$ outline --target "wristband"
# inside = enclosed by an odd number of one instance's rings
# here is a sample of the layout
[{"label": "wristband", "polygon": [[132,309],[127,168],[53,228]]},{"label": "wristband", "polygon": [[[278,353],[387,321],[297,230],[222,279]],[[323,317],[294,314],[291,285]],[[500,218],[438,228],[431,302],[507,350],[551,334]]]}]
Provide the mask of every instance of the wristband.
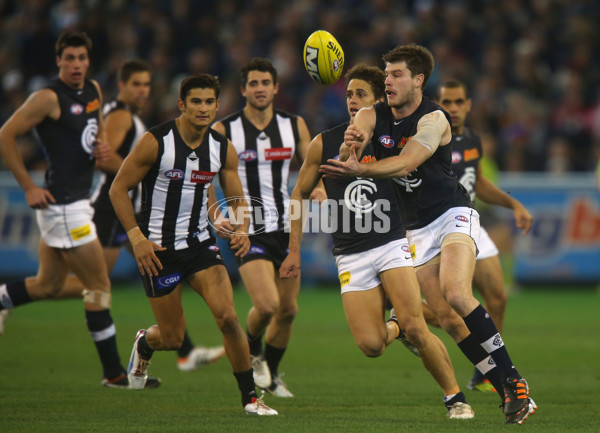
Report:
[{"label": "wristband", "polygon": [[134,227],[127,232],[127,235],[133,247],[134,247],[138,244],[144,240],[146,240],[146,238],[141,231],[139,227]]}]

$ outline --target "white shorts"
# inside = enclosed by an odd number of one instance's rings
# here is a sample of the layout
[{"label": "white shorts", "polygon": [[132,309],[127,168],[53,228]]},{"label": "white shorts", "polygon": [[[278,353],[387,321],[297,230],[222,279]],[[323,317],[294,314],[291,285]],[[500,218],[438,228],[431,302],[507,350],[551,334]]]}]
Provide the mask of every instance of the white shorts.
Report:
[{"label": "white shorts", "polygon": [[47,245],[54,248],[72,248],[89,243],[97,238],[96,228],[92,220],[94,211],[88,199],[78,201],[64,205],[51,205],[46,209],[36,210],[36,216],[41,235]]},{"label": "white shorts", "polygon": [[478,212],[474,209],[467,207],[456,207],[448,210],[435,220],[426,226],[415,230],[407,230],[407,237],[409,241],[414,264],[414,266],[419,266],[428,262],[440,253],[442,242],[447,235],[453,233],[462,233],[467,235],[476,241],[479,237],[480,228]]},{"label": "white shorts", "polygon": [[499,251],[487,232],[484,227],[480,227],[480,233],[479,238],[476,243],[478,250],[477,260],[481,260],[489,258],[498,255]]},{"label": "white shorts", "polygon": [[392,241],[386,244],[367,251],[353,254],[335,256],[341,288],[341,293],[353,291],[361,291],[373,289],[381,283],[379,276],[380,273],[386,270],[396,268],[413,266],[410,250],[408,245],[407,238]]}]

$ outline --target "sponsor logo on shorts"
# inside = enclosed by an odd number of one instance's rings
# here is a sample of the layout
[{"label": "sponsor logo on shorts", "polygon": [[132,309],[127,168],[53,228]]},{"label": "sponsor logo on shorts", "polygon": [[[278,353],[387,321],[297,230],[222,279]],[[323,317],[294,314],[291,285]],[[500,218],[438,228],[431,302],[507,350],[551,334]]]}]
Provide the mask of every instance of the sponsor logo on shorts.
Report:
[{"label": "sponsor logo on shorts", "polygon": [[452,164],[456,164],[460,162],[462,159],[462,155],[461,153],[457,151],[453,151],[452,154]]},{"label": "sponsor logo on shorts", "polygon": [[208,248],[209,250],[214,251],[220,251],[220,248],[216,245],[210,245]]},{"label": "sponsor logo on shorts", "polygon": [[173,169],[165,171],[164,176],[172,180],[182,180],[184,177],[184,171],[183,171],[179,169]]},{"label": "sponsor logo on shorts", "polygon": [[249,149],[238,154],[238,157],[240,161],[249,162],[253,161],[257,159],[257,152],[253,150]]},{"label": "sponsor logo on shorts", "polygon": [[343,286],[349,284],[351,280],[351,275],[350,271],[346,271],[339,275],[339,278],[340,284],[343,288]]},{"label": "sponsor logo on shorts", "polygon": [[413,260],[417,257],[416,250],[416,246],[415,244],[411,244],[409,248],[410,250],[411,256]]},{"label": "sponsor logo on shorts", "polygon": [[411,253],[410,247],[407,245],[405,244],[401,246],[402,251],[406,253]]},{"label": "sponsor logo on shorts", "polygon": [[91,229],[91,225],[90,224],[86,224],[86,225],[73,229],[70,230],[71,238],[75,241],[85,238],[85,237],[90,235],[92,231]]},{"label": "sponsor logo on shorts", "polygon": [[176,273],[165,276],[156,278],[157,289],[160,289],[158,290],[169,288],[180,283],[182,279],[182,274],[180,273]]},{"label": "sponsor logo on shorts", "polygon": [[200,171],[193,170],[191,175],[191,179],[190,179],[192,183],[196,183],[205,184],[210,183],[217,173],[216,172],[212,172]]},{"label": "sponsor logo on shorts", "polygon": [[264,248],[258,246],[252,245],[249,250],[248,254],[258,254],[265,255],[265,251]]},{"label": "sponsor logo on shorts", "polygon": [[84,111],[84,107],[81,104],[73,103],[70,108],[70,112],[75,115],[79,115]]},{"label": "sponsor logo on shorts", "polygon": [[455,219],[462,222],[467,223],[469,222],[469,219],[466,217],[462,215],[459,215],[455,217]]},{"label": "sponsor logo on shorts", "polygon": [[267,161],[280,160],[291,159],[292,155],[292,148],[285,147],[283,148],[277,148],[265,149],[265,158]]},{"label": "sponsor logo on shorts", "polygon": [[388,135],[383,135],[378,138],[378,139],[382,146],[387,147],[385,148],[390,148],[394,147],[394,140]]}]

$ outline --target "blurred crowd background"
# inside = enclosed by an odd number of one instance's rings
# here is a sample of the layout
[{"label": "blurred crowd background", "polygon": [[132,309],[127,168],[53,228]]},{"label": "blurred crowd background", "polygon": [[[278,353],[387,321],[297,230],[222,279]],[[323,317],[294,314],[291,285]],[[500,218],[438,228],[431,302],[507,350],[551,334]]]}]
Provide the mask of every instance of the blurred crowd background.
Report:
[{"label": "blurred crowd background", "polygon": [[[600,154],[600,2],[596,0],[369,0],[208,0],[0,0],[0,125],[4,122],[31,92],[44,86],[57,72],[53,45],[61,31],[75,29],[86,31],[93,41],[90,76],[99,81],[107,101],[116,95],[116,72],[122,61],[136,57],[149,61],[153,69],[153,92],[143,117],[149,127],[178,115],[176,102],[181,79],[192,72],[209,72],[219,76],[223,84],[219,118],[242,107],[238,70],[251,56],[270,57],[279,71],[280,91],[275,103],[279,108],[302,115],[313,134],[346,120],[344,82],[328,87],[312,82],[304,69],[302,52],[305,40],[314,31],[322,28],[333,34],[345,50],[346,70],[361,61],[382,66],[381,55],[398,44],[414,42],[426,46],[435,54],[436,66],[425,93],[434,97],[437,86],[446,79],[457,78],[467,83],[474,103],[469,125],[482,136],[488,163],[503,171],[544,171],[558,174],[573,171],[594,171]],[[43,155],[34,136],[26,137],[20,143],[28,168],[44,168]]]}]

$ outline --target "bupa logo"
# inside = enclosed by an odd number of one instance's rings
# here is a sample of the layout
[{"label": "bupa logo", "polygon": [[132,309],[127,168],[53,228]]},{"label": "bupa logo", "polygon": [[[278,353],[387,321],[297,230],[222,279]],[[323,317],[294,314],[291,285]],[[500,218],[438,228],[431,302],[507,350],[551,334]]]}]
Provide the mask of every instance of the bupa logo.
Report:
[{"label": "bupa logo", "polygon": [[461,152],[453,151],[452,154],[452,164],[456,164],[460,162],[462,160],[462,156]]},{"label": "bupa logo", "polygon": [[469,219],[467,217],[460,215],[458,216],[456,216],[455,219],[462,222],[467,223],[469,222]]},{"label": "bupa logo", "polygon": [[180,283],[182,279],[182,277],[181,273],[176,273],[161,277],[160,277],[156,279],[157,287],[159,290],[169,288]]},{"label": "bupa logo", "polygon": [[182,170],[178,169],[173,169],[165,171],[164,175],[168,178],[172,180],[180,180],[184,178],[184,173]]},{"label": "bupa logo", "polygon": [[311,77],[311,78],[320,83],[323,83],[319,73],[318,66],[318,61],[319,49],[314,47],[308,46],[307,44],[305,55],[306,63],[306,67],[307,71]]},{"label": "bupa logo", "polygon": [[70,108],[70,112],[75,115],[79,115],[83,112],[84,108],[82,105],[75,103],[73,104],[72,104]]},{"label": "bupa logo", "polygon": [[257,159],[257,152],[253,150],[246,150],[238,154],[238,157],[240,161],[249,162],[253,161]]},{"label": "bupa logo", "polygon": [[384,147],[388,148],[392,148],[394,145],[394,140],[388,135],[384,135],[379,137],[379,141]]}]

